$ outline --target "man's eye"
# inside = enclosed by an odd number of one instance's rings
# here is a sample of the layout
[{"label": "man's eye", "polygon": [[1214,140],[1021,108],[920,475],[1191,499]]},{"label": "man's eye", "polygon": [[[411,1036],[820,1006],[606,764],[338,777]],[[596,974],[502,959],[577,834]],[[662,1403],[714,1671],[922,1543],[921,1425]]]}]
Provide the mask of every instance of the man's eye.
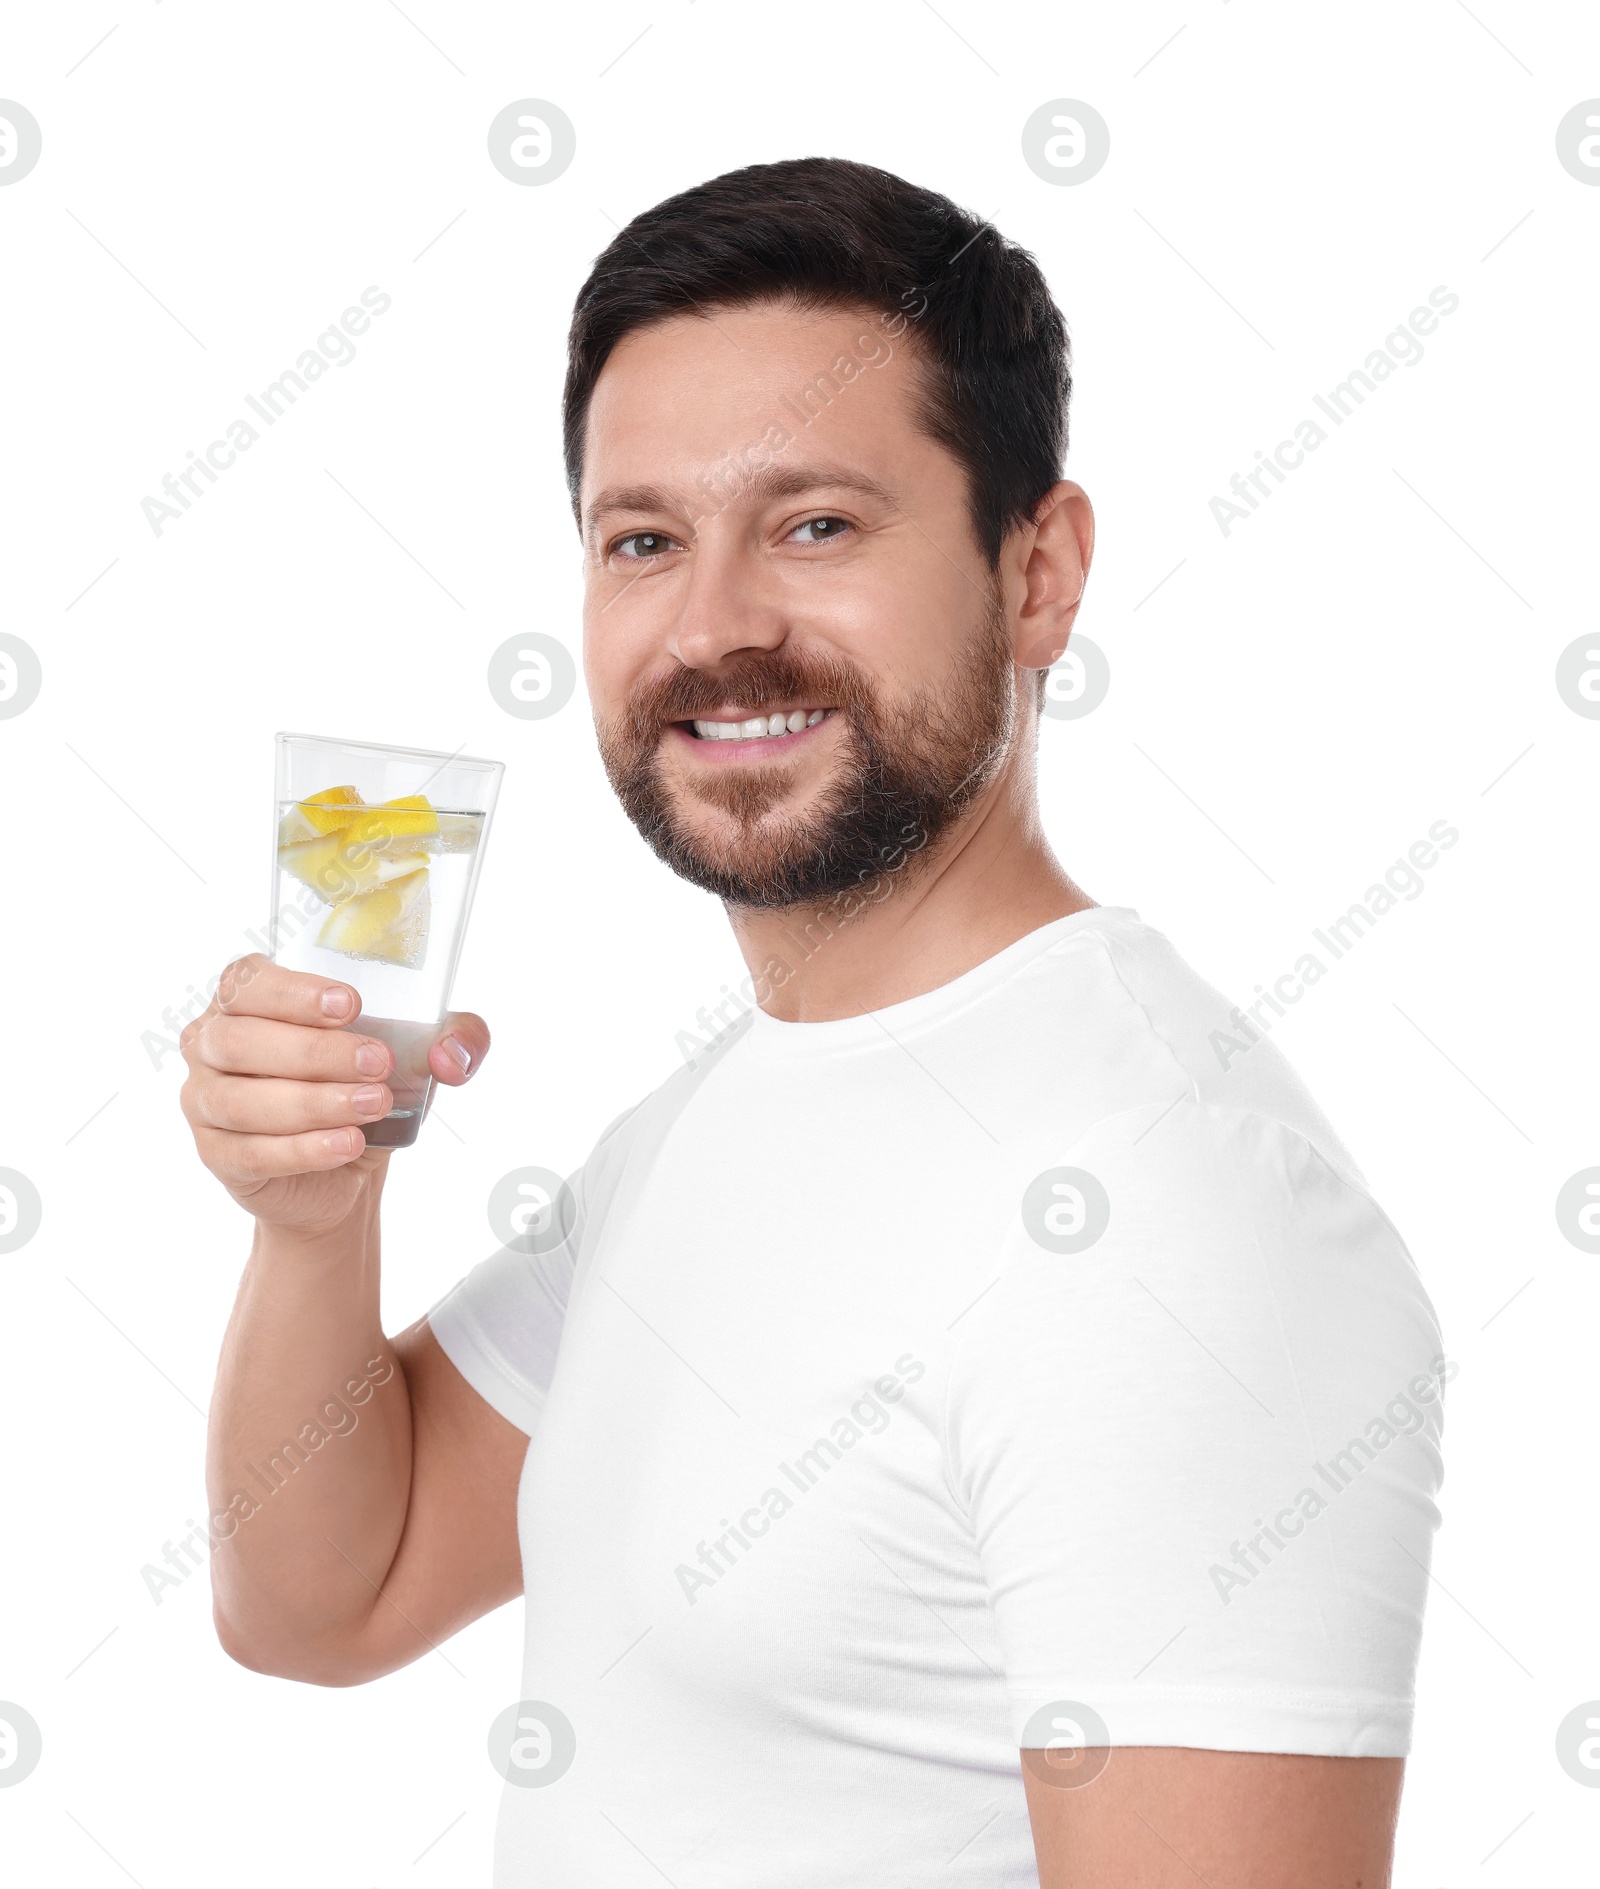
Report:
[{"label": "man's eye", "polygon": [[612,549],[626,558],[642,559],[659,555],[673,546],[675,541],[664,534],[652,532],[642,532],[632,534],[616,541]]},{"label": "man's eye", "polygon": [[[824,517],[808,521],[796,527],[790,536],[800,543],[818,543],[834,540],[848,533],[851,527],[848,521],[835,517]],[[801,536],[806,533],[813,534],[809,536]]]}]

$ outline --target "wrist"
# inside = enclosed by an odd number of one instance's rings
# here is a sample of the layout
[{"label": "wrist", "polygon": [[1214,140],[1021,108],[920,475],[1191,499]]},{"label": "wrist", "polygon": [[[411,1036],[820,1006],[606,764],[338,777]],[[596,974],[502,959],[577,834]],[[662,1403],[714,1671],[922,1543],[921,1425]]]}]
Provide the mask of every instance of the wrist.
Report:
[{"label": "wrist", "polygon": [[372,1185],[363,1188],[347,1214],[331,1225],[298,1225],[258,1218],[255,1225],[250,1264],[254,1270],[324,1270],[378,1258],[380,1222],[380,1187]]}]

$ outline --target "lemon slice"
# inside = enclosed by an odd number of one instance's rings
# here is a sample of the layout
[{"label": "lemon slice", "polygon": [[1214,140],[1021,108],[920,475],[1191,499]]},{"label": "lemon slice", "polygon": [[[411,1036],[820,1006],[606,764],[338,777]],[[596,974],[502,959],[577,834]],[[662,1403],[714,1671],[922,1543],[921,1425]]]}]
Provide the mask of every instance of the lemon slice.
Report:
[{"label": "lemon slice", "polygon": [[386,845],[395,840],[438,836],[439,816],[425,796],[415,795],[377,804],[349,817],[342,829],[345,839],[351,844]]},{"label": "lemon slice", "polygon": [[292,844],[339,830],[355,816],[351,810],[360,808],[365,804],[354,786],[337,786],[307,797],[291,806],[280,823],[279,845]]},{"label": "lemon slice", "polygon": [[388,963],[410,969],[420,968],[426,954],[429,925],[429,876],[425,865],[378,888],[345,898],[332,908],[316,940],[321,947],[358,959]]},{"label": "lemon slice", "polygon": [[427,867],[429,861],[414,839],[399,842],[395,850],[380,850],[370,844],[352,841],[348,830],[279,847],[279,859],[282,869],[312,889],[323,902],[331,905]]},{"label": "lemon slice", "polygon": [[[336,867],[337,839],[332,837],[324,838],[311,837],[280,844],[278,850],[279,866],[330,903],[334,896],[333,886],[337,883]],[[289,815],[284,821],[287,828]]]}]

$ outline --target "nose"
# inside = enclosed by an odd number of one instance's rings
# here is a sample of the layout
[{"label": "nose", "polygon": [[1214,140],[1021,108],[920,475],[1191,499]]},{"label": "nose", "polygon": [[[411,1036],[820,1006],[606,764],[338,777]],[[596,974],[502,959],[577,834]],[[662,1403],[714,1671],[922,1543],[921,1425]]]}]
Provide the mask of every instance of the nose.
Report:
[{"label": "nose", "polygon": [[668,635],[668,648],[685,667],[710,670],[740,651],[772,651],[784,641],[789,629],[780,598],[763,581],[758,559],[737,542],[733,532],[708,520],[709,529],[702,529],[692,555],[681,595],[681,607]]}]

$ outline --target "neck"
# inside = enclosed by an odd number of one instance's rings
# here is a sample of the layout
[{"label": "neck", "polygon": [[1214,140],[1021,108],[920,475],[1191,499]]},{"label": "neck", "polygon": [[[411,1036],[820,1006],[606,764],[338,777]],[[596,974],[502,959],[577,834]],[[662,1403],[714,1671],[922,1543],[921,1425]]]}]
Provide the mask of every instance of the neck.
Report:
[{"label": "neck", "polygon": [[775,910],[733,906],[726,907],[762,1009],[783,1022],[820,1022],[858,1015],[914,997],[956,978],[1040,926],[1094,904],[1056,861],[1040,829],[1032,782],[1011,765],[1004,770],[959,824],[926,853],[907,853],[866,883],[816,905]]}]

